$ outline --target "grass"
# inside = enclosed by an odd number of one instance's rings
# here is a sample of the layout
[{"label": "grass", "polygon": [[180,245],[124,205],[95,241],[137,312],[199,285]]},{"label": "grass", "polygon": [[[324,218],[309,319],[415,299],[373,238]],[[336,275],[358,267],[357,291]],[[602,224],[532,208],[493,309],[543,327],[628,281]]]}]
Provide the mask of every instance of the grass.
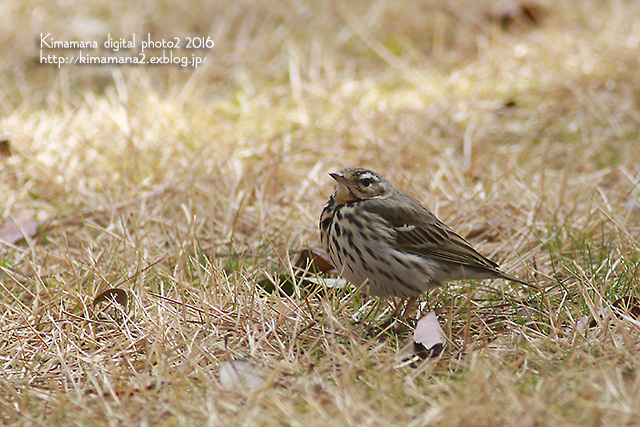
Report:
[{"label": "grass", "polygon": [[[608,311],[622,297],[639,298],[640,160],[637,2],[541,3],[544,19],[539,25],[512,25],[505,30],[488,18],[506,10],[490,2],[400,2],[309,3],[302,1],[192,3],[187,7],[160,2],[136,5],[117,0],[66,4],[5,2],[0,7],[5,60],[0,65],[0,134],[11,143],[12,155],[0,157],[1,224],[26,214],[39,220],[38,232],[0,251],[0,420],[6,425],[200,425],[427,425],[626,425],[639,419],[638,321]],[[424,309],[437,311],[449,342],[444,352],[433,359],[410,359],[405,348],[412,324],[398,332],[382,328],[391,304],[344,290],[314,288],[309,295],[298,278],[287,284],[290,293],[265,290],[264,283],[290,278],[299,251],[320,246],[316,222],[333,185],[327,174],[347,166],[365,166],[385,174],[395,185],[424,201],[442,219],[509,272],[532,282],[532,289],[496,281],[451,284],[422,297]],[[62,40],[151,35],[156,39],[208,35],[216,42],[204,65],[192,70],[174,66],[55,66],[38,64],[35,42],[42,31]],[[217,377],[221,365],[245,358],[265,376],[264,388],[226,390]],[[94,298],[111,287],[128,291],[126,309],[104,302],[94,307]],[[591,326],[578,330],[577,322],[590,315]]]}]

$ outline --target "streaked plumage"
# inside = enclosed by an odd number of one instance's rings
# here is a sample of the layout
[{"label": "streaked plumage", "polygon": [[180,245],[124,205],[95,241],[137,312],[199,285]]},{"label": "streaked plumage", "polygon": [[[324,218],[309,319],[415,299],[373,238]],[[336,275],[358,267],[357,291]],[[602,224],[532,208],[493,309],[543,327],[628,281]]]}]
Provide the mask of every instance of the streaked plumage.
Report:
[{"label": "streaked plumage", "polygon": [[378,296],[414,297],[450,281],[462,280],[500,278],[525,284],[522,280],[500,271],[497,264],[478,253],[461,237],[444,224],[419,201],[395,188],[382,176],[372,171],[358,168],[348,168],[330,176],[336,181],[336,190],[324,207],[320,220],[321,239],[332,261],[340,274],[357,287],[368,279],[367,287],[370,294]]}]

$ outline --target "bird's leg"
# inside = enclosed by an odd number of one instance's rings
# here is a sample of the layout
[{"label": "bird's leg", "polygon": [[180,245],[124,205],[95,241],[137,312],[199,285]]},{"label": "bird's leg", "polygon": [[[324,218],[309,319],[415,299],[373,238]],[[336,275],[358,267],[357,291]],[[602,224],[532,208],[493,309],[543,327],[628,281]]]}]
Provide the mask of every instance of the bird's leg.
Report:
[{"label": "bird's leg", "polygon": [[395,309],[393,311],[390,316],[390,321],[392,322],[397,316],[400,311],[401,308],[403,307],[404,301],[405,300],[401,299],[397,301]]},{"label": "bird's leg", "polygon": [[402,315],[398,317],[400,310],[403,306],[405,300],[399,300],[394,310],[391,315],[391,319],[395,319],[398,318],[398,320],[404,320],[410,311],[413,307],[417,298],[418,297],[410,297],[407,301],[406,307],[402,313]]},{"label": "bird's leg", "polygon": [[398,315],[405,302],[403,299],[399,300],[395,308],[391,314],[387,322],[388,322],[385,328],[389,327],[394,329],[395,333],[400,333],[404,327],[408,326],[406,322],[407,316],[409,312],[413,307],[417,297],[410,297],[406,302],[405,308],[400,316]]},{"label": "bird's leg", "polygon": [[410,314],[410,310],[413,309],[413,305],[414,306],[417,299],[417,297],[410,297],[407,301],[404,311],[402,315],[402,319],[404,319]]}]

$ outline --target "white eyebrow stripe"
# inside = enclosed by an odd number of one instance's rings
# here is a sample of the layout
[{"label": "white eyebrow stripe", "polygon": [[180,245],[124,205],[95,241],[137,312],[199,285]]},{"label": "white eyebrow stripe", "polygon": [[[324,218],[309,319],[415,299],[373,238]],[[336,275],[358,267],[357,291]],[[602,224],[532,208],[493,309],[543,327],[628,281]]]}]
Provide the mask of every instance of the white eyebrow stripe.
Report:
[{"label": "white eyebrow stripe", "polygon": [[369,172],[364,172],[366,173],[363,173],[359,176],[361,179],[366,178],[372,179],[376,176]]}]

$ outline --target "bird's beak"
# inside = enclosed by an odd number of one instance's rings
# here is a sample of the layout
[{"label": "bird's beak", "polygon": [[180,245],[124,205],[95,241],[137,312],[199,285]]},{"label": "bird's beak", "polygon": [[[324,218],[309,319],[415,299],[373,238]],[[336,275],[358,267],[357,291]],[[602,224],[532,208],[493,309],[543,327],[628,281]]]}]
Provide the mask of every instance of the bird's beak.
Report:
[{"label": "bird's beak", "polygon": [[344,186],[347,187],[349,182],[342,174],[336,173],[330,173],[329,175],[339,184]]},{"label": "bird's beak", "polygon": [[331,173],[329,174],[336,182],[336,184],[334,196],[333,196],[336,203],[340,204],[344,204],[354,200],[356,200],[356,198],[353,194],[350,188],[353,184],[341,173]]}]

